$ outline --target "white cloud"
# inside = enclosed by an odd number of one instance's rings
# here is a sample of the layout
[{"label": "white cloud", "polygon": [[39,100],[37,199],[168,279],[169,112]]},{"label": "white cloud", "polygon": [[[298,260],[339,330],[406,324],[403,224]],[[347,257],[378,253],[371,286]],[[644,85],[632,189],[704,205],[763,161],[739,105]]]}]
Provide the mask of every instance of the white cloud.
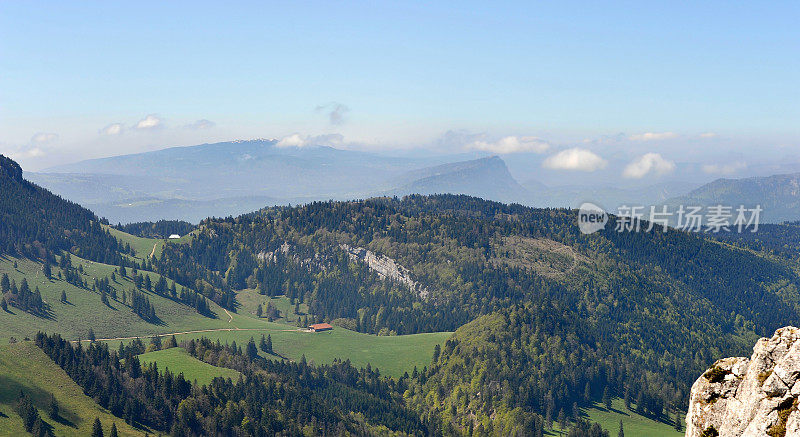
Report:
[{"label": "white cloud", "polygon": [[485,133],[474,133],[464,130],[450,130],[443,134],[436,142],[441,148],[448,149],[479,150],[493,153],[504,154],[527,152],[542,153],[548,150],[552,146],[547,142],[540,138],[532,136],[508,136],[497,139],[492,139]]},{"label": "white cloud", "polygon": [[318,106],[314,109],[319,112],[322,111],[326,111],[328,117],[331,124],[336,125],[340,125],[344,124],[345,120],[345,115],[350,111],[349,107],[343,104],[335,102],[332,102],[327,104]]},{"label": "white cloud", "polygon": [[495,141],[486,141],[482,139],[473,141],[464,147],[468,149],[488,151],[493,153],[506,154],[524,152],[542,153],[549,149],[550,145],[545,141],[535,137],[526,136],[522,137],[514,136],[508,136]]},{"label": "white cloud", "polygon": [[58,139],[58,135],[54,133],[50,133],[40,132],[32,136],[31,141],[32,144],[44,144],[49,143]]},{"label": "white cloud", "polygon": [[283,138],[277,143],[277,147],[302,147],[306,145],[306,141],[305,137],[304,137],[299,134],[293,134]]},{"label": "white cloud", "polygon": [[560,152],[547,158],[542,164],[543,167],[551,169],[584,171],[591,172],[603,168],[607,165],[607,161],[596,154],[586,149],[576,148],[571,148]]},{"label": "white cloud", "polygon": [[276,145],[278,147],[295,147],[318,146],[334,146],[343,144],[344,137],[340,134],[330,134],[314,136],[304,136],[296,133],[285,137],[278,141]]},{"label": "white cloud", "polygon": [[678,137],[678,134],[671,132],[667,132],[655,133],[650,132],[646,133],[632,135],[628,138],[633,141],[646,141],[661,140],[670,139]]},{"label": "white cloud", "polygon": [[739,162],[724,164],[707,164],[702,166],[703,171],[708,174],[729,175],[734,173],[747,167],[746,162]]},{"label": "white cloud", "polygon": [[112,136],[116,135],[120,135],[124,130],[124,126],[120,123],[113,123],[106,126],[98,132],[101,133],[99,134]]},{"label": "white cloud", "polygon": [[717,134],[713,132],[705,132],[707,133],[702,133],[699,135],[701,139],[702,138],[712,138],[717,137]]},{"label": "white cloud", "polygon": [[157,115],[153,114],[148,114],[145,118],[141,120],[136,124],[135,128],[139,130],[150,130],[158,128],[162,126],[162,121]]},{"label": "white cloud", "polygon": [[191,124],[187,124],[185,127],[189,129],[198,130],[209,129],[215,127],[215,123],[209,120],[205,119],[200,119]]},{"label": "white cloud", "polygon": [[662,175],[671,172],[675,170],[675,162],[667,160],[657,153],[647,153],[635,159],[626,166],[623,172],[623,177],[627,178],[640,179],[652,172],[658,175]]}]

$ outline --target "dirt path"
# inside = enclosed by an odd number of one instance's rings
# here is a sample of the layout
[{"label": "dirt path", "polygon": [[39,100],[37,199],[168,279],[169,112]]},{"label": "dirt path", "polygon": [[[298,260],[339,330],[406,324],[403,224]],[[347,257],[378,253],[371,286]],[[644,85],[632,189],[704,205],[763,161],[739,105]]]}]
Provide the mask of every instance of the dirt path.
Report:
[{"label": "dirt path", "polygon": [[[94,341],[112,341],[123,340],[144,339],[151,338],[154,336],[163,337],[175,335],[181,335],[197,333],[228,331],[269,331],[264,328],[218,328],[216,329],[194,330],[161,334],[157,334],[140,336],[119,337],[111,338],[99,338]],[[300,329],[283,329],[278,332],[307,332],[306,330]],[[91,342],[91,340],[80,340],[82,342]],[[78,340],[74,340],[70,343],[77,343]]]},{"label": "dirt path", "polygon": [[228,316],[229,316],[229,320],[228,323],[231,323],[232,321],[232,316],[228,311],[227,309],[223,308],[223,309]]},{"label": "dirt path", "polygon": [[149,256],[151,258],[153,258],[156,247],[158,243],[156,242],[153,247]]}]

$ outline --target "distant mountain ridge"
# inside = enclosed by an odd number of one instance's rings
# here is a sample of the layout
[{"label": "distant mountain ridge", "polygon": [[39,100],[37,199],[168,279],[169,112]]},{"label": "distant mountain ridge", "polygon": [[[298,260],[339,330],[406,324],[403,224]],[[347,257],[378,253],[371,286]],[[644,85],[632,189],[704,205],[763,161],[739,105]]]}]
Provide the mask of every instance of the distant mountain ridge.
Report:
[{"label": "distant mountain ridge", "polygon": [[394,157],[365,152],[335,149],[329,146],[281,147],[275,139],[259,139],[175,147],[149,152],[90,160],[54,167],[38,173],[25,173],[26,178],[64,197],[87,207],[116,224],[164,219],[196,222],[210,216],[238,215],[268,206],[304,203],[316,200],[347,200],[389,195],[428,194],[465,194],[491,200],[540,207],[577,207],[584,202],[592,202],[614,212],[620,205],[687,204],[706,206],[720,203],[734,206],[762,204],[762,222],[777,222],[800,219],[800,173],[743,179],[719,179],[689,192],[694,184],[683,181],[662,181],[649,186],[627,188],[607,185],[595,186],[548,186],[532,178],[521,185],[512,175],[502,157],[492,156],[465,160],[463,156],[445,156],[418,158]]},{"label": "distant mountain ridge", "polygon": [[501,201],[508,203],[527,203],[530,199],[530,193],[515,180],[510,173],[504,161],[498,155],[480,159],[447,164],[411,171],[403,175],[399,182],[403,184],[389,192],[394,195],[423,194],[423,195],[447,193],[458,194],[465,194],[486,199]]},{"label": "distant mountain ridge", "polygon": [[448,162],[452,157],[417,158],[398,158],[319,145],[302,147],[280,147],[277,140],[261,139],[175,147],[149,152],[89,160],[50,168],[38,173],[25,173],[29,179],[54,192],[88,207],[113,223],[176,219],[197,222],[209,216],[237,215],[272,205],[304,203],[315,200],[344,200],[386,195],[428,194],[441,193],[466,194],[504,202],[531,203],[530,193],[515,180],[501,158],[496,156],[456,162]]},{"label": "distant mountain ridge", "polygon": [[750,208],[760,205],[763,209],[761,216],[761,222],[777,223],[785,221],[792,221],[800,219],[800,173],[793,173],[763,177],[755,177],[740,179],[718,179],[691,191],[685,196],[670,199],[666,203],[670,205],[676,205],[680,204],[702,206],[722,205],[732,207],[734,210],[741,205]]}]

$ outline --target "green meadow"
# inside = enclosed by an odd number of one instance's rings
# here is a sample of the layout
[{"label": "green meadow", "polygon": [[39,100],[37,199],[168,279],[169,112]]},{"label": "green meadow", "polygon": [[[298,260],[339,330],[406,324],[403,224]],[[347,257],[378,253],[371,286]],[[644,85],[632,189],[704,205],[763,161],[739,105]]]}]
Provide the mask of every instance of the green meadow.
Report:
[{"label": "green meadow", "polygon": [[[616,436],[619,430],[619,424],[621,419],[626,437],[675,437],[682,436],[685,434],[674,429],[674,423],[666,423],[657,421],[647,417],[642,416],[625,408],[623,399],[613,398],[610,411],[604,405],[596,403],[593,408],[581,410],[589,420],[598,423],[613,436]],[[685,429],[685,424],[682,424],[682,429]]]},{"label": "green meadow", "polygon": [[[20,339],[27,337],[31,338],[39,331],[58,333],[68,339],[87,338],[90,326],[98,339],[138,335],[142,336],[163,333],[201,329],[225,328],[230,326],[228,313],[209,300],[210,308],[216,317],[210,318],[197,313],[193,308],[155,294],[144,292],[149,298],[161,323],[156,325],[143,320],[121,302],[123,292],[129,294],[135,287],[132,280],[115,275],[117,281],[111,281],[111,285],[117,290],[117,299],[109,298],[109,306],[102,303],[100,293],[77,287],[54,276],[49,280],[42,274],[42,264],[23,258],[0,257],[0,275],[5,273],[19,285],[24,277],[32,289],[39,287],[43,299],[50,307],[50,317],[35,316],[10,306],[7,312],[0,310],[0,340],[8,340],[11,336]],[[82,259],[72,255],[73,266],[83,266],[83,279],[91,285],[96,278],[110,278],[116,267]],[[236,320],[241,319],[240,325],[247,326],[250,319],[233,314]],[[161,277],[157,273],[146,272],[154,283]],[[67,294],[67,303],[60,302],[62,290]],[[54,275],[59,269],[53,268]],[[178,286],[179,293],[183,287]]]},{"label": "green meadow", "polygon": [[138,356],[142,365],[147,365],[155,363],[160,371],[168,370],[174,374],[183,374],[184,378],[189,381],[194,381],[201,385],[206,385],[216,377],[229,378],[235,380],[239,378],[240,374],[238,371],[214,366],[199,360],[190,355],[187,351],[179,347],[175,347],[146,353]]},{"label": "green meadow", "polygon": [[[349,359],[354,366],[359,367],[368,365],[378,368],[383,374],[400,377],[405,372],[412,372],[415,366],[420,369],[430,364],[435,344],[443,344],[451,333],[431,333],[396,336],[379,336],[360,333],[336,327],[331,331],[316,333],[298,329],[284,324],[261,321],[251,319],[246,327],[239,326],[236,330],[216,331],[179,334],[175,336],[178,342],[206,337],[212,340],[230,344],[236,342],[237,346],[244,347],[251,337],[258,343],[262,334],[272,336],[274,356],[259,352],[264,357],[274,359],[282,358],[299,361],[304,354],[309,362],[320,364],[332,363],[335,359],[345,360]],[[131,340],[110,340],[109,347],[117,347],[120,342],[127,343]],[[243,319],[234,319],[234,325]],[[148,338],[143,338],[144,343],[148,344]],[[257,325],[256,329],[251,325],[254,321]]]},{"label": "green meadow", "polygon": [[[116,423],[120,435],[139,436],[143,435],[144,431],[134,429],[96,404],[91,398],[87,397],[76,383],[42,351],[31,342],[22,342],[11,345],[5,344],[0,346],[0,436],[11,436],[28,435],[23,428],[21,417],[12,409],[20,389],[31,397],[41,416],[53,429],[55,436],[83,436],[90,435],[95,417],[100,418],[107,436],[112,423]],[[51,393],[59,404],[60,416],[58,420],[51,419],[47,413]]]},{"label": "green meadow", "polygon": [[257,317],[257,307],[260,305],[265,312],[267,304],[272,304],[279,312],[280,317],[273,321],[290,324],[296,326],[297,318],[307,314],[308,308],[306,303],[299,304],[299,314],[295,313],[295,307],[291,303],[289,298],[285,296],[281,296],[271,297],[262,295],[256,290],[249,289],[236,292],[236,298],[240,305],[238,313],[252,317]]}]

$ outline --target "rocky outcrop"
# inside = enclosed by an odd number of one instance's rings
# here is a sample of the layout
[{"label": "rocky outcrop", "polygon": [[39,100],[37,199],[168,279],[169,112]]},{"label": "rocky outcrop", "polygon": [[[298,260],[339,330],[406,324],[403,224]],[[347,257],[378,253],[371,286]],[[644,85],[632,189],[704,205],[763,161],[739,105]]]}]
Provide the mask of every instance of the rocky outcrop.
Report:
[{"label": "rocky outcrop", "polygon": [[800,412],[797,407],[800,389],[800,328],[784,327],[776,331],[772,338],[761,338],[756,344],[751,358],[739,357],[721,359],[696,380],[691,389],[689,409],[686,418],[687,425],[686,436],[696,437],[757,436],[800,436]]},{"label": "rocky outcrop", "polygon": [[408,269],[396,263],[393,259],[383,255],[378,255],[371,251],[364,248],[351,246],[341,243],[340,247],[348,253],[352,259],[361,261],[366,263],[369,268],[374,271],[383,279],[392,280],[405,285],[424,299],[428,297],[428,290],[418,282],[414,281]]}]

